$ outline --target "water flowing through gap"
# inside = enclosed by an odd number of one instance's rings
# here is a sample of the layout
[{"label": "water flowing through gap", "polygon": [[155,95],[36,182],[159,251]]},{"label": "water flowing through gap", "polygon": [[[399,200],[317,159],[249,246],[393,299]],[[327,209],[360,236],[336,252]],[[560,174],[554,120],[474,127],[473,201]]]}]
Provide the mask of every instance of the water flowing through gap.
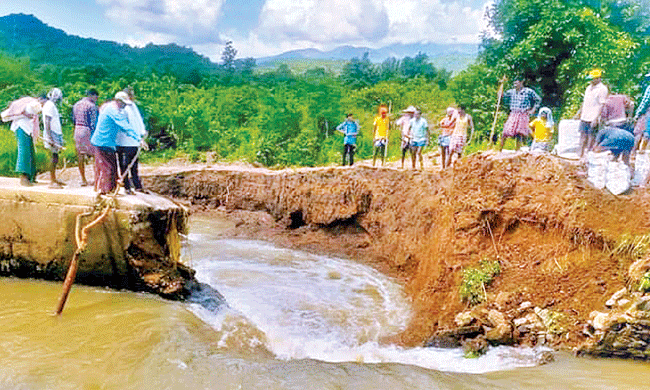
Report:
[{"label": "water flowing through gap", "polygon": [[200,227],[210,222],[199,219],[188,239],[186,254],[191,260],[199,280],[218,290],[225,298],[228,306],[221,310],[211,311],[195,305],[192,310],[221,334],[223,346],[236,341],[242,346],[265,349],[279,359],[313,359],[325,362],[390,363],[408,364],[441,371],[478,373],[533,366],[540,349],[494,347],[484,356],[477,359],[465,359],[461,349],[416,348],[408,349],[384,344],[380,341],[405,329],[411,318],[410,304],[405,296],[401,285],[369,267],[352,261],[275,247],[271,244],[258,241],[219,238],[212,229]]},{"label": "water flowing through gap", "polygon": [[71,295],[64,316],[51,316],[52,306],[60,292],[60,283],[6,278],[0,279],[0,389],[300,389],[514,389],[639,389],[639,379],[650,374],[650,365],[640,362],[575,358],[565,353],[556,353],[556,362],[534,367],[535,350],[515,348],[493,348],[480,359],[464,359],[460,349],[447,350],[430,348],[404,349],[380,343],[381,338],[397,333],[406,326],[411,315],[409,305],[399,284],[368,267],[350,261],[279,248],[263,242],[220,238],[218,233],[227,227],[218,219],[193,216],[191,234],[183,251],[203,282],[211,284],[225,296],[228,305],[207,309],[199,304],[168,301],[152,295],[77,285]]}]

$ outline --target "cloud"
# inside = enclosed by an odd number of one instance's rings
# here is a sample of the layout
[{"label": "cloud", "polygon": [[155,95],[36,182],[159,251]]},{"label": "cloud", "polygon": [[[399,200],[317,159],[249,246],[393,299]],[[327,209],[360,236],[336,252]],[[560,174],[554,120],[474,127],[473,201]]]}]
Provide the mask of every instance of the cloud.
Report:
[{"label": "cloud", "polygon": [[261,11],[259,27],[256,32],[265,39],[278,39],[304,41],[323,44],[328,43],[336,44],[375,40],[380,39],[388,34],[389,20],[383,0],[267,0]]},{"label": "cloud", "polygon": [[260,15],[260,25],[256,32],[260,39],[271,41],[276,39],[311,42],[313,46],[335,46],[343,43],[376,46],[393,43],[434,42],[466,42],[475,43],[479,41],[479,33],[487,26],[484,17],[487,0],[306,0],[302,1],[290,0],[267,0]]},{"label": "cloud", "polygon": [[479,39],[480,32],[486,28],[488,22],[484,19],[487,2],[452,1],[430,0],[406,0],[392,1],[388,0],[385,4],[390,16],[390,31],[385,41],[392,43],[397,42],[408,43],[424,41],[443,43],[454,42],[476,43]]},{"label": "cloud", "polygon": [[[96,0],[98,4],[106,7],[105,16],[114,22],[141,32],[147,37],[151,36],[160,39],[169,39],[168,42],[156,42],[161,43],[175,42],[183,44],[199,44],[220,41],[218,24],[224,0]],[[133,41],[141,41],[141,38],[137,38]]]}]

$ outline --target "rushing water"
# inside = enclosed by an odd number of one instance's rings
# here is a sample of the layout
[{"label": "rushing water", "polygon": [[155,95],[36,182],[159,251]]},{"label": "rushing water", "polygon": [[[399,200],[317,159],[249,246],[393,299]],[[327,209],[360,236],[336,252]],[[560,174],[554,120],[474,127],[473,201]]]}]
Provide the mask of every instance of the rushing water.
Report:
[{"label": "rushing water", "polygon": [[483,358],[463,359],[462,351],[427,348],[405,349],[383,344],[382,339],[398,332],[406,326],[411,315],[408,302],[400,285],[370,268],[350,261],[278,248],[263,242],[219,238],[217,233],[224,228],[223,221],[195,219],[184,253],[197,271],[198,278],[221,292],[227,302],[215,310],[194,304],[165,301],[149,295],[75,286],[62,317],[50,316],[61,288],[60,284],[0,278],[0,330],[0,389],[385,389],[463,389],[467,388],[536,389],[642,389],[650,370],[650,364],[630,361],[580,359],[559,353],[553,363],[537,367],[535,357],[541,350],[514,348],[492,348]]}]

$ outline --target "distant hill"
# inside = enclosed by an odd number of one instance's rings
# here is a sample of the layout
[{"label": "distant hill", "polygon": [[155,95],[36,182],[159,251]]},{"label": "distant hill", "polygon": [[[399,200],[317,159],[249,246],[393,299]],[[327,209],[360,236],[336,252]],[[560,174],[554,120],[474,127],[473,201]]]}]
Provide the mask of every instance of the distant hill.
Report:
[{"label": "distant hill", "polygon": [[191,49],[173,44],[165,45],[156,45],[150,44],[142,48],[135,48],[128,45],[70,35],[61,30],[48,26],[32,15],[16,14],[0,17],[0,51],[18,57],[29,57],[32,66],[49,65],[68,67],[92,67],[108,74],[120,74],[137,69],[137,73],[156,71],[163,74],[171,74],[181,79],[190,79],[217,69],[218,65],[210,61],[207,57],[199,55]]},{"label": "distant hill", "polygon": [[445,44],[427,43],[425,44],[395,44],[377,49],[365,47],[341,46],[329,51],[323,51],[311,48],[290,51],[274,56],[258,58],[256,63],[263,68],[268,67],[276,67],[280,64],[286,64],[291,68],[303,69],[307,64],[314,63],[320,66],[324,63],[332,65],[333,70],[340,69],[338,65],[355,57],[360,58],[367,52],[371,61],[377,63],[392,57],[399,59],[416,56],[420,52],[426,54],[434,66],[438,68],[444,68],[453,72],[457,72],[464,69],[476,59],[479,48],[476,44]]},{"label": "distant hill", "polygon": [[[11,14],[0,18],[0,51],[16,57],[29,57],[32,66],[54,65],[58,67],[83,68],[99,77],[103,75],[144,74],[154,72],[173,75],[182,82],[199,82],[202,76],[216,72],[220,66],[189,48],[174,44],[162,45],[149,44],[142,48],[135,48],[125,44],[80,37],[68,34],[62,30],[49,26],[32,15],[20,14]],[[326,52],[315,49],[305,49],[286,52],[275,56],[255,59],[260,71],[271,69],[286,63],[294,72],[301,73],[310,68],[322,67],[334,73],[339,73],[345,62],[355,57],[362,57],[367,51],[372,62],[380,62],[390,57],[401,58],[408,56],[413,57],[420,52],[427,54],[432,64],[436,67],[456,72],[467,67],[477,56],[479,46],[468,44],[396,44],[374,50],[366,47],[342,46]]]}]

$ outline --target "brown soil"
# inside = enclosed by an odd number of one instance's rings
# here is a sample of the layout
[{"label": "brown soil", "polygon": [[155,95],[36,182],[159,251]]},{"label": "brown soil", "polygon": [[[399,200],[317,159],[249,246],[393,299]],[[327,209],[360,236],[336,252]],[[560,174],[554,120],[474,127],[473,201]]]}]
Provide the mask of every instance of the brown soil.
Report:
[{"label": "brown soil", "polygon": [[448,170],[417,172],[386,168],[375,169],[363,166],[275,171],[246,167],[162,167],[149,170],[144,176],[146,185],[153,190],[189,202],[195,210],[217,210],[235,221],[237,226],[229,234],[267,239],[282,245],[347,256],[367,263],[403,281],[417,313],[409,328],[397,340],[406,345],[422,345],[438,331],[454,327],[454,317],[470,306],[460,300],[459,291],[463,268],[477,265],[482,258],[499,259],[502,272],[487,289],[487,308],[497,308],[511,319],[517,314],[517,307],[524,301],[562,313],[570,330],[554,343],[570,347],[583,341],[582,328],[592,311],[603,309],[605,301],[625,284],[632,256],[615,255],[614,250],[626,235],[641,235],[650,232],[649,208],[650,197],[644,190],[618,197],[592,187],[577,172],[574,164],[547,155],[481,153],[461,160]]}]

